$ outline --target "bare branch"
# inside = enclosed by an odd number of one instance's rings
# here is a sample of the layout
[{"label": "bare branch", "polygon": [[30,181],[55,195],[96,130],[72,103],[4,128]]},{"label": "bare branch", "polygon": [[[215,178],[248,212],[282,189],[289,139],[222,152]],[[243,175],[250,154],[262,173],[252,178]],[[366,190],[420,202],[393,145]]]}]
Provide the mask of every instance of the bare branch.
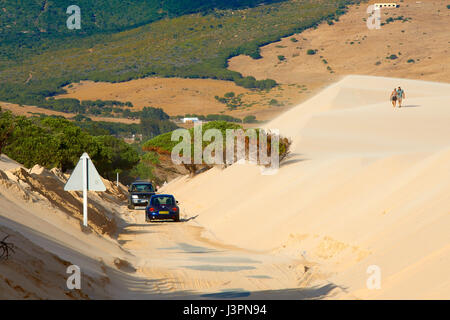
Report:
[{"label": "bare branch", "polygon": [[7,260],[11,255],[11,253],[15,253],[14,248],[14,244],[5,241],[9,238],[9,235],[6,235],[0,242],[0,261],[3,260]]}]

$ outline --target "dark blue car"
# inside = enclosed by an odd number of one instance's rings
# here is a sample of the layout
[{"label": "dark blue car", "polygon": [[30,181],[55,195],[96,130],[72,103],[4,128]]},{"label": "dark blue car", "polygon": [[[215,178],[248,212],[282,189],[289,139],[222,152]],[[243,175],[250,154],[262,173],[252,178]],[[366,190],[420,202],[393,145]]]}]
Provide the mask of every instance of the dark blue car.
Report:
[{"label": "dark blue car", "polygon": [[180,215],[180,211],[178,205],[178,201],[176,201],[173,195],[163,194],[158,194],[156,195],[152,195],[147,206],[145,210],[145,217],[147,222],[155,220],[167,220],[169,219],[178,222]]}]

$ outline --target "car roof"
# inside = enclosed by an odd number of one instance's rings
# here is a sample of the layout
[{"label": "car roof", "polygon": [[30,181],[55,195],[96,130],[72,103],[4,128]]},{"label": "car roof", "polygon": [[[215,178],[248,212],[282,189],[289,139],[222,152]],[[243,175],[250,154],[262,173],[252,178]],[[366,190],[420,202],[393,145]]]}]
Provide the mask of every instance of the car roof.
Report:
[{"label": "car roof", "polygon": [[145,181],[136,181],[131,184],[153,184],[151,182]]},{"label": "car roof", "polygon": [[151,198],[156,197],[173,197],[174,199],[174,196],[170,194],[156,194],[151,196],[153,197]]}]

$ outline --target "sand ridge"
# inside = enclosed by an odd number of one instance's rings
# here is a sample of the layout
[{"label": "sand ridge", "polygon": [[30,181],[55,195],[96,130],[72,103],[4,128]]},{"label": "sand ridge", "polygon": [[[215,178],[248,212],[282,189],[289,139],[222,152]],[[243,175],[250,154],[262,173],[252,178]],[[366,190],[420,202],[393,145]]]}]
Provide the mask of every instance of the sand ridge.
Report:
[{"label": "sand ridge", "polygon": [[[323,273],[330,273],[329,281],[349,289],[342,297],[375,298],[441,298],[448,297],[450,286],[446,277],[440,278],[450,266],[447,247],[450,240],[448,232],[450,205],[448,194],[450,187],[450,131],[449,84],[365,76],[349,76],[327,88],[318,95],[290,110],[265,126],[277,129],[294,140],[292,154],[274,176],[262,176],[258,168],[248,165],[234,165],[224,170],[216,168],[196,177],[179,179],[167,185],[163,190],[176,194],[185,205],[198,215],[197,222],[209,231],[204,235],[238,246],[255,250],[283,252],[297,258],[306,255],[311,261],[318,262]],[[371,264],[379,265],[384,275],[382,289],[375,292],[365,289],[367,276],[366,269]],[[393,109],[388,100],[390,88],[400,84],[406,89],[407,98],[402,109]],[[355,101],[355,93],[361,90],[364,94]],[[239,197],[235,192],[235,186],[244,191]]]}]

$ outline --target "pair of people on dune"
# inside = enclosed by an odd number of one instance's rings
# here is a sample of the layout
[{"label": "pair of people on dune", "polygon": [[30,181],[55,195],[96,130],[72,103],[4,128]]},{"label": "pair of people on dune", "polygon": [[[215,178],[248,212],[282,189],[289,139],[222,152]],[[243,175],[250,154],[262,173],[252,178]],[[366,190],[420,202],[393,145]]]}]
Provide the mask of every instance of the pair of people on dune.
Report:
[{"label": "pair of people on dune", "polygon": [[399,86],[399,87],[393,90],[391,94],[390,99],[394,108],[395,108],[397,103],[398,101],[398,106],[400,109],[402,105],[402,101],[405,97],[405,94],[403,89]]}]

